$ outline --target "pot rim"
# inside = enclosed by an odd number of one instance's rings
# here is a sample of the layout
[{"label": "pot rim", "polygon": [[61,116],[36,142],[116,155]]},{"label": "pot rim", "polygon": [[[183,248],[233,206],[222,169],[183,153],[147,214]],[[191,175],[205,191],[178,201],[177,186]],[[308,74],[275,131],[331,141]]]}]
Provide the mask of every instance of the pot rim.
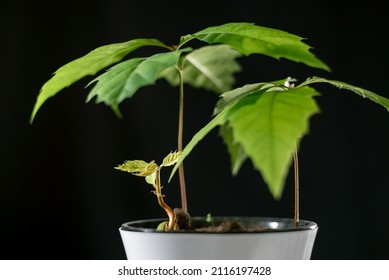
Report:
[{"label": "pot rim", "polygon": [[[295,220],[291,218],[245,216],[216,216],[212,217],[213,222],[233,221],[237,221],[251,225],[256,225],[263,226],[267,229],[257,232],[238,232],[234,231],[228,232],[199,232],[192,230],[165,232],[155,230],[158,224],[166,220],[166,218],[159,218],[138,220],[127,222],[122,224],[119,230],[123,231],[140,232],[151,232],[169,234],[177,234],[182,233],[186,234],[190,233],[203,234],[237,234],[235,233],[244,234],[260,234],[272,232],[288,232],[293,231],[314,230],[318,230],[318,225],[314,222],[306,220],[300,220],[298,225],[295,224]],[[197,223],[206,221],[206,217],[192,217],[192,223]]]}]

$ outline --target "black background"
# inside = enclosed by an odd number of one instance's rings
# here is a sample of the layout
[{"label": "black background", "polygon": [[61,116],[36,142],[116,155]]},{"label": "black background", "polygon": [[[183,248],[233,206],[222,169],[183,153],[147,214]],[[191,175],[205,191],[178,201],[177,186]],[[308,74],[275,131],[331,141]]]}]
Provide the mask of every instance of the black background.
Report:
[{"label": "black background", "polygon": [[[0,259],[125,259],[118,229],[121,223],[131,220],[164,216],[148,186],[140,179],[117,171],[112,168],[127,159],[161,160],[168,152],[176,148],[177,92],[163,81],[159,81],[157,87],[145,88],[121,106],[125,118],[119,121],[107,107],[85,102],[87,91],[83,88],[91,79],[84,79],[45,104],[31,127],[28,121],[36,97],[41,86],[59,66],[83,55],[101,45],[125,41],[141,37],[158,38],[170,45],[177,43],[179,36],[198,31],[208,26],[237,21],[244,21],[285,30],[308,39],[307,43],[315,47],[314,52],[332,68],[331,74],[301,65],[257,56],[239,60],[247,67],[238,76],[239,84],[271,80],[292,76],[302,81],[308,76],[317,75],[348,82],[371,90],[388,97],[387,11],[383,1],[346,2],[338,1],[154,1],[16,1],[0,3],[1,54],[0,93]],[[320,226],[312,259],[389,259],[389,253],[389,182],[389,115],[385,109],[348,92],[326,86],[318,88],[323,95],[317,99],[322,113],[312,118],[310,134],[302,141],[300,154],[301,180],[301,218],[316,221]],[[293,217],[293,179],[289,177],[283,198],[279,201],[273,200],[251,163],[247,162],[237,177],[230,176],[228,156],[215,130],[197,148],[185,164],[191,215],[245,215]],[[217,97],[187,87],[185,122],[185,142],[208,121]],[[166,201],[173,207],[178,207],[178,186],[176,178],[171,185],[165,186]]]}]

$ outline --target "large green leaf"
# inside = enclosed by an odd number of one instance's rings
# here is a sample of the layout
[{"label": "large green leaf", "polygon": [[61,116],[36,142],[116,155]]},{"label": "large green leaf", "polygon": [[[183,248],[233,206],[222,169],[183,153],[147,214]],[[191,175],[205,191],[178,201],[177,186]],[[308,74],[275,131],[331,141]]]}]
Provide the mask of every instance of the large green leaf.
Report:
[{"label": "large green leaf", "polygon": [[[229,120],[225,117],[231,112],[229,112],[235,103],[245,96],[251,95],[255,93],[261,93],[265,91],[268,87],[263,85],[274,85],[267,83],[257,83],[259,84],[246,85],[240,88],[232,90],[221,95],[221,100],[228,99],[220,105],[217,110],[215,108],[215,116],[212,120],[193,136],[193,137],[183,150],[181,155],[171,173],[170,178],[171,179],[178,168],[178,167],[191,152],[200,141],[211,131],[218,126],[226,125]],[[235,153],[237,148],[242,146],[238,143],[234,143],[230,127],[228,133],[225,131],[220,133],[229,150],[232,149],[232,152]],[[238,170],[243,162],[245,156],[242,150],[236,154],[237,158],[234,158],[234,155],[231,155],[231,162],[232,169],[235,174]]]},{"label": "large green leaf", "polygon": [[71,85],[82,78],[90,75],[94,75],[101,70],[123,59],[126,55],[142,46],[157,46],[171,49],[158,40],[154,39],[136,39],[126,42],[107,45],[97,48],[84,56],[68,63],[56,70],[53,77],[44,84],[38,96],[31,115],[30,122],[32,122],[36,114],[39,109],[47,99],[55,95],[63,89]]},{"label": "large green leaf", "polygon": [[[201,88],[218,93],[221,93],[230,90],[235,82],[234,74],[242,69],[235,59],[242,55],[227,45],[214,45],[212,46],[206,46],[193,51],[186,56],[184,64],[184,82],[196,88]],[[160,74],[164,78],[171,84],[176,87],[179,83],[179,76],[175,68],[170,68]]]},{"label": "large green leaf", "polygon": [[[209,27],[192,35],[193,37],[211,44],[220,43],[230,45],[230,46],[243,54],[247,55],[256,53],[266,55],[277,59],[284,58],[297,62],[301,62],[309,66],[327,70],[330,68],[323,62],[314,56],[309,50],[311,47],[303,42],[301,37],[280,30],[263,27],[248,23],[229,23],[219,26]],[[191,36],[186,36],[184,40],[188,41]]]},{"label": "large green leaf", "polygon": [[307,87],[282,91],[278,91],[262,92],[250,95],[242,99],[231,108],[227,117],[229,123],[233,130],[233,139],[242,146],[246,154],[252,161],[256,169],[260,171],[264,180],[267,184],[272,195],[277,199],[281,196],[285,181],[291,162],[293,153],[298,145],[299,139],[305,135],[308,131],[309,117],[319,111],[319,110],[313,97],[318,94],[313,88]]},{"label": "large green leaf", "polygon": [[97,83],[89,94],[87,100],[90,100],[97,95],[97,102],[104,102],[108,105],[116,105],[122,102],[124,99],[132,97],[135,92],[141,87],[154,84],[158,78],[158,74],[163,70],[176,65],[178,59],[182,51],[171,51],[171,52],[156,54],[146,58],[135,58],[120,63],[116,65],[103,74],[98,77],[91,82],[92,83],[97,81]]},{"label": "large green leaf", "polygon": [[178,166],[190,153],[199,142],[216,126],[228,126],[227,130],[222,127],[222,136],[228,147],[231,157],[232,173],[236,173],[244,161],[246,157],[250,158],[255,168],[259,170],[271,193],[277,200],[281,196],[294,151],[298,147],[300,139],[308,132],[310,116],[318,112],[318,107],[313,97],[318,95],[315,89],[308,87],[290,89],[277,82],[271,83],[260,83],[246,86],[234,90],[223,96],[228,98],[216,116],[202,129],[195,135],[184,149],[182,154],[171,174],[171,178]]},{"label": "large green leaf", "polygon": [[221,97],[217,103],[214,109],[214,114],[217,114],[226,108],[237,102],[241,99],[250,94],[258,92],[273,91],[280,91],[285,90],[288,88],[283,84],[291,78],[281,80],[272,82],[265,82],[253,84],[248,84],[243,86],[224,93],[219,97]]},{"label": "large green leaf", "polygon": [[[266,91],[287,90],[287,88],[283,85],[286,79],[281,81],[270,83],[266,83],[249,84],[242,87],[231,90],[222,94],[220,99],[217,103],[214,110],[214,115],[216,115],[227,108],[232,106],[240,100],[245,97],[250,95],[254,93],[258,95]],[[233,175],[236,175],[245,161],[246,161],[247,157],[241,144],[235,141],[233,135],[233,131],[228,122],[221,125],[219,130],[219,134],[223,139],[223,141],[227,148],[230,157],[231,171]]]},{"label": "large green leaf", "polygon": [[[282,134],[283,126],[276,124],[282,121],[282,116],[288,121],[290,126],[294,127],[294,121],[300,121],[307,120],[310,114],[305,115],[306,111],[313,113],[318,110],[314,100],[309,99],[313,96],[317,94],[314,90],[307,87],[309,91],[292,90],[285,86],[283,82],[291,80],[289,78],[278,81],[265,83],[249,84],[242,87],[230,91],[223,94],[215,109],[216,117],[212,120],[202,129],[196,134],[184,149],[181,157],[170,177],[172,177],[177,167],[189,154],[200,141],[215,127],[221,126],[220,133],[226,145],[231,157],[231,165],[232,173],[236,174],[247,157],[251,158],[258,170],[262,172],[262,168],[258,168],[256,162],[254,162],[256,144],[250,145],[246,144],[252,139],[256,140],[257,135],[264,126],[255,127],[258,121],[273,123],[276,129],[281,128],[275,132]],[[282,183],[276,181],[276,185],[272,182],[267,181],[272,192],[275,197],[279,197],[283,187]],[[268,95],[263,99],[266,100],[270,97],[274,97],[274,103],[266,104],[266,102],[258,103],[264,93]],[[279,163],[275,168],[287,168],[289,161]],[[262,111],[272,112],[274,114],[265,115],[265,118],[257,113]],[[290,118],[281,114],[288,114],[292,111],[298,117]],[[293,107],[288,111],[288,106],[293,106],[295,102],[301,105]],[[273,162],[277,162],[277,158],[264,163],[264,165]],[[296,144],[298,139],[293,139],[293,148]],[[269,168],[264,168],[265,176]],[[278,153],[273,153],[269,156],[277,156]],[[264,130],[265,134],[272,131]],[[286,131],[287,139],[290,134]],[[241,127],[244,122],[247,126]],[[284,158],[288,158],[289,152]],[[284,178],[280,177],[283,183]],[[303,136],[303,133],[298,134]]]},{"label": "large green leaf", "polygon": [[316,77],[312,77],[314,78],[309,78],[304,82],[297,87],[303,87],[310,84],[319,83],[327,83],[337,87],[341,89],[345,89],[353,92],[361,96],[361,97],[369,99],[374,102],[382,106],[388,110],[389,112],[389,99],[381,96],[368,90],[358,87],[352,85],[344,82],[333,80],[328,80],[324,78]]},{"label": "large green leaf", "polygon": [[231,89],[235,81],[234,74],[242,69],[235,59],[242,55],[226,45],[216,45],[214,46],[209,46],[203,47],[189,54],[186,58],[186,62],[184,76],[185,80],[194,87],[203,88],[218,93],[222,93]]},{"label": "large green leaf", "polygon": [[126,61],[120,63],[114,66],[107,71],[90,82],[87,86],[89,86],[93,83],[97,82],[88,95],[87,102],[88,102],[97,95],[96,103],[104,102],[109,105],[119,104],[118,98],[123,91],[127,80],[138,66],[146,60],[143,58],[133,58]]}]

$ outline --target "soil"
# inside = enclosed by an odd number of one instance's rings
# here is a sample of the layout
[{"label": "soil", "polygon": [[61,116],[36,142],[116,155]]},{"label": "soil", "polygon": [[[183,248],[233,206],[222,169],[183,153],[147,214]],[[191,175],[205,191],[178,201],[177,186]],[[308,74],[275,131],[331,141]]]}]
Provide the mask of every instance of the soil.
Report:
[{"label": "soil", "polygon": [[216,226],[210,226],[198,228],[195,229],[196,232],[261,232],[266,230],[265,228],[258,226],[247,227],[242,224],[235,221],[225,221]]},{"label": "soil", "polygon": [[[192,226],[192,220],[189,214],[185,210],[178,208],[174,208],[174,212],[176,216],[176,222],[181,230],[187,231],[204,232],[213,232],[217,233],[224,232],[258,232],[265,231],[266,228],[258,226],[252,226],[248,227],[241,223],[234,221],[224,221],[217,225],[209,225],[197,227]],[[212,224],[212,222],[209,223]]]}]

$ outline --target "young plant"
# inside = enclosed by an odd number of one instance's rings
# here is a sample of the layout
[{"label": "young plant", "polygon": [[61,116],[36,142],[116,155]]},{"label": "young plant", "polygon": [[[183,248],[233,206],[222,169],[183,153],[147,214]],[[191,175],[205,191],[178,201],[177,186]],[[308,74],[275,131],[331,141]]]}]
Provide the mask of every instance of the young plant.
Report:
[{"label": "young plant", "polygon": [[[274,198],[280,198],[290,164],[295,158],[296,176],[298,178],[297,152],[301,138],[309,131],[309,118],[320,111],[314,99],[319,94],[312,86],[318,83],[325,83],[348,90],[377,103],[389,110],[389,100],[370,91],[343,82],[317,77],[308,78],[305,82],[295,86],[293,78],[285,78],[279,81],[252,83],[233,89],[234,74],[242,69],[236,59],[254,54],[261,54],[277,59],[281,58],[303,63],[308,66],[328,71],[329,67],[310,51],[311,47],[303,42],[303,38],[280,30],[263,27],[248,23],[228,23],[223,25],[206,28],[198,32],[181,37],[178,44],[170,46],[156,39],[136,39],[125,42],[103,46],[59,68],[51,79],[44,84],[35,104],[30,121],[32,122],[38,110],[48,99],[85,76],[93,75],[110,66],[114,65],[87,85],[95,84],[87,97],[88,101],[95,99],[97,103],[104,103],[109,106],[120,116],[119,106],[122,101],[133,96],[140,88],[155,84],[157,80],[164,79],[174,86],[178,87],[179,98],[178,133],[177,150],[183,154],[176,159],[171,176],[179,169],[181,190],[182,209],[187,212],[186,191],[182,162],[199,142],[215,127],[220,127],[220,133],[227,147],[231,157],[231,169],[233,174],[237,173],[245,160],[249,158],[262,176]],[[221,94],[214,111],[215,117],[196,134],[183,150],[182,144],[184,101],[184,84]],[[130,58],[121,62],[126,56],[141,47],[147,46],[162,49],[146,57]],[[144,168],[154,168],[156,172],[161,167],[153,163],[142,163]],[[205,46],[197,48],[188,45],[194,41],[201,41]],[[168,230],[175,229],[168,210],[169,219]],[[137,174],[144,171],[129,172]],[[159,198],[164,197],[156,191]],[[154,187],[158,183],[152,180]]]},{"label": "young plant", "polygon": [[152,185],[154,189],[153,193],[157,196],[158,203],[165,211],[170,221],[161,223],[158,227],[158,230],[165,231],[172,231],[187,228],[190,226],[190,218],[187,213],[185,216],[179,209],[172,210],[165,202],[163,198],[161,180],[161,169],[164,167],[168,167],[174,165],[180,157],[181,152],[171,152],[164,158],[162,164],[158,165],[154,161],[148,162],[141,160],[126,160],[123,164],[116,167],[115,168],[121,171],[125,171],[137,176],[144,177],[147,183]]}]

